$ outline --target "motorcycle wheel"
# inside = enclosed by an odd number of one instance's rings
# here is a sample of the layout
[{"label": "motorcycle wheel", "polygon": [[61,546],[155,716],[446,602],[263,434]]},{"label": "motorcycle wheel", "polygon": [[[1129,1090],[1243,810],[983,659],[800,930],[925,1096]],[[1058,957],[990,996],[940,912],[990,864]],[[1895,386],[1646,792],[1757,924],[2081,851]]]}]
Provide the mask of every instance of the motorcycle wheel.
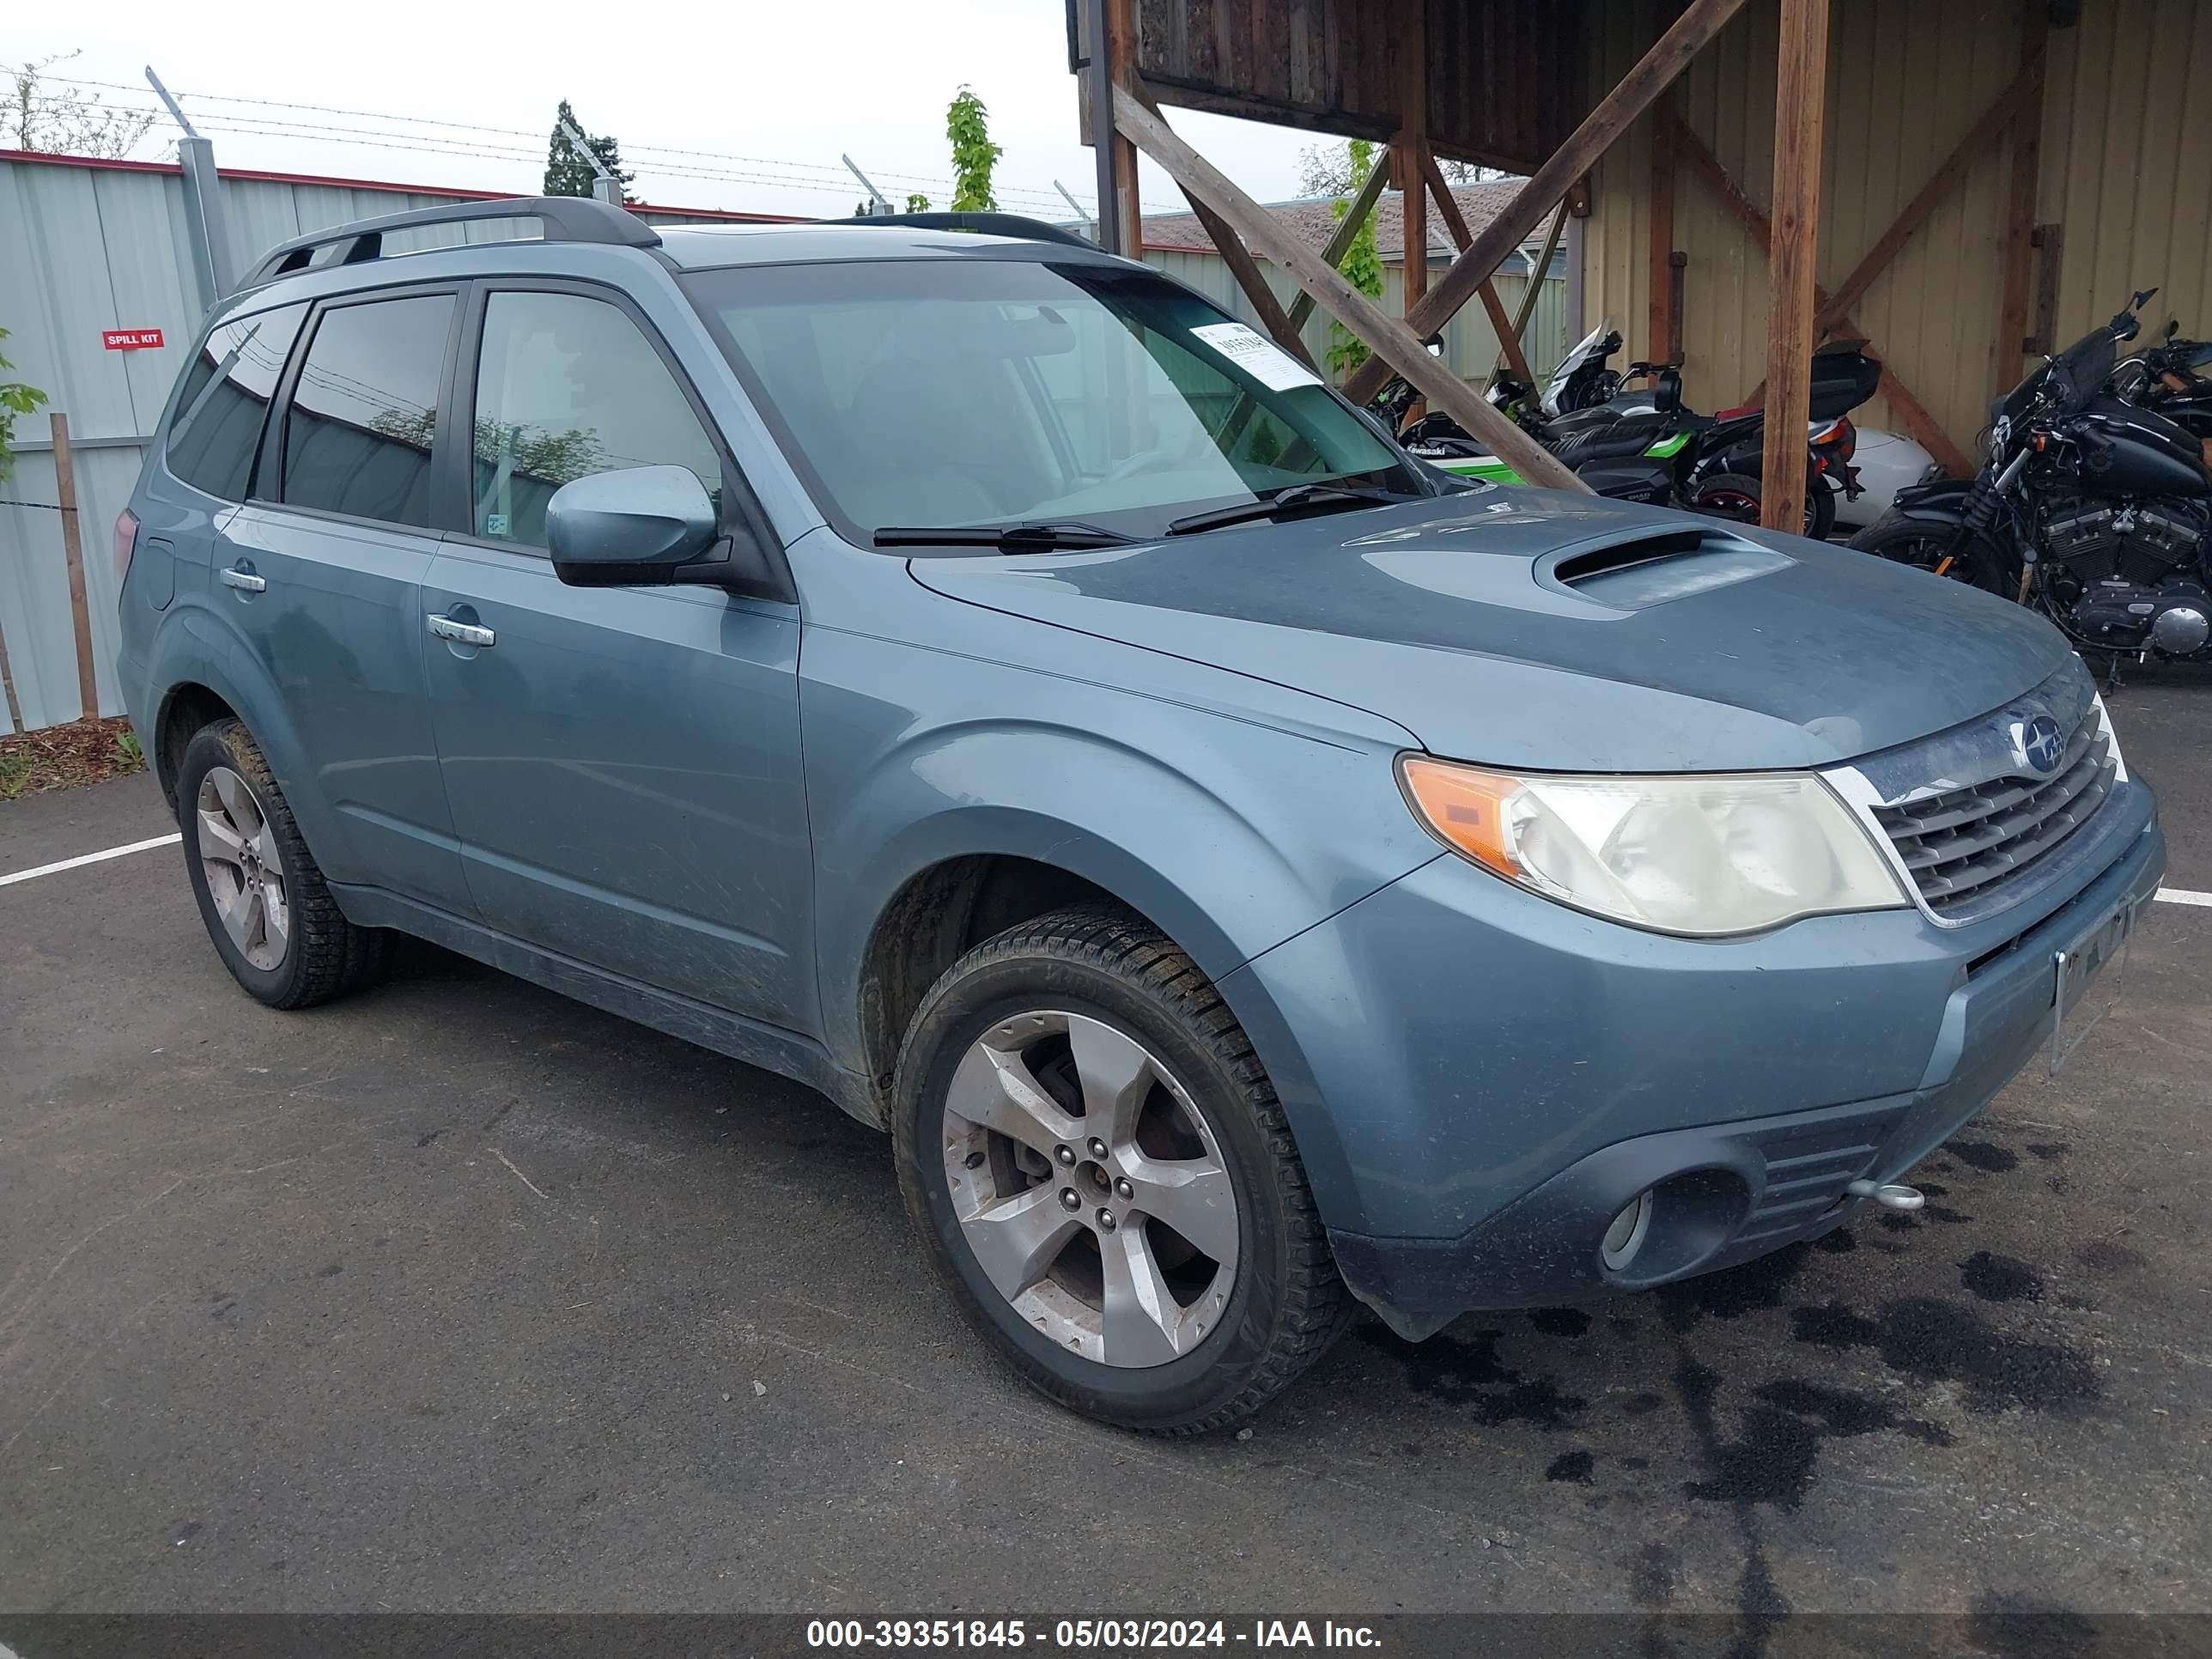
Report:
[{"label": "motorcycle wheel", "polygon": [[1951,550],[1957,526],[1945,520],[1914,518],[1894,511],[1851,538],[1850,548],[1996,594],[2008,592],[1993,550],[1978,538],[1955,556]]},{"label": "motorcycle wheel", "polygon": [[[1694,485],[1689,504],[1693,512],[1757,526],[1761,517],[1762,481],[1753,475],[1729,472],[1710,474]],[[1832,492],[1818,477],[1808,477],[1802,534],[1813,539],[1826,540],[1834,529],[1835,510]]]}]

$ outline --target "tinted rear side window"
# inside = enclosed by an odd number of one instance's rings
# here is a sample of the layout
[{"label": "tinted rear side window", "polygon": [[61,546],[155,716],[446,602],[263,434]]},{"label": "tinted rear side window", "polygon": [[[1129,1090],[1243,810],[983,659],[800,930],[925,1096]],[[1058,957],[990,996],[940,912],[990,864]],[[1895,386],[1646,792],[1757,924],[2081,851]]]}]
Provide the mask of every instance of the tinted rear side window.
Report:
[{"label": "tinted rear side window", "polygon": [[299,304],[226,322],[211,331],[190,371],[167,437],[167,462],[172,473],[198,489],[234,501],[244,500],[252,483],[251,474],[266,413],[307,307]]},{"label": "tinted rear side window", "polygon": [[286,502],[410,526],[431,524],[431,458],[438,416],[437,400],[455,304],[453,295],[434,295],[347,306],[325,313],[312,337],[285,417],[283,499]]}]

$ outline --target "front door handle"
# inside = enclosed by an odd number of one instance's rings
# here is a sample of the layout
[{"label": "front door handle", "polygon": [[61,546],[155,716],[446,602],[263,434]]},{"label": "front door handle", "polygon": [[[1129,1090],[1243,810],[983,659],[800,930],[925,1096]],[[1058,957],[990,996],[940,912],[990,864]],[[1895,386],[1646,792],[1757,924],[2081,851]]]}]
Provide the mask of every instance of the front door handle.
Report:
[{"label": "front door handle", "polygon": [[442,614],[431,614],[427,619],[428,629],[432,635],[452,641],[483,647],[493,647],[495,642],[495,631],[489,627],[459,622]]},{"label": "front door handle", "polygon": [[247,592],[260,592],[266,590],[267,580],[246,568],[234,566],[222,568],[219,572],[219,578],[226,585]]}]

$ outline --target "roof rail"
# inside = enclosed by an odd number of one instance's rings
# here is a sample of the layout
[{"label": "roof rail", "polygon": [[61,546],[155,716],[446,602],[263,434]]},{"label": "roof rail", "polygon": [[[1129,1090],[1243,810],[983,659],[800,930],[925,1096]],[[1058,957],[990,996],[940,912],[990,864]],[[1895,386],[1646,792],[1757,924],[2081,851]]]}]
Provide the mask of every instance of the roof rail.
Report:
[{"label": "roof rail", "polygon": [[1049,241],[1096,251],[1096,245],[1066,228],[1024,216],[993,211],[948,211],[872,215],[821,221],[825,224],[896,227],[910,228],[963,230],[1024,240]]},{"label": "roof rail", "polygon": [[263,258],[240,287],[251,287],[309,268],[315,250],[343,242],[351,245],[329,264],[356,264],[381,258],[383,235],[388,232],[434,225],[532,216],[541,221],[546,242],[593,243],[647,248],[661,245],[659,234],[625,210],[591,198],[517,198],[465,202],[366,219],[310,233],[278,245]]}]

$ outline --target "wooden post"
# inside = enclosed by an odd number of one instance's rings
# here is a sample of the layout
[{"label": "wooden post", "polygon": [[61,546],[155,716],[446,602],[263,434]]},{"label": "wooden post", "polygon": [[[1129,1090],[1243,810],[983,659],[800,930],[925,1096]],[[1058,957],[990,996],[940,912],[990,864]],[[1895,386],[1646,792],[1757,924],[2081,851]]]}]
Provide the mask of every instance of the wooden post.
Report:
[{"label": "wooden post", "polygon": [[[1119,252],[1127,258],[1141,259],[1143,250],[1140,198],[1136,149],[1118,131],[1111,147],[1115,189],[1110,211],[1115,215],[1120,241]],[[1134,0],[1104,0],[1103,13],[1105,40],[1103,46],[1111,83],[1115,89],[1131,88],[1136,84],[1135,56],[1137,20]],[[1107,204],[1101,204],[1102,215],[1110,210]]]},{"label": "wooden post", "polygon": [[1649,307],[1646,358],[1652,363],[1675,363],[1680,347],[1674,335],[1675,270],[1671,261],[1675,245],[1675,161],[1672,138],[1675,125],[1669,95],[1662,94],[1655,108],[1650,137],[1650,175],[1649,189],[1649,232],[1647,253]]},{"label": "wooden post", "polygon": [[9,721],[9,732],[12,734],[26,729],[9,665],[3,631],[0,633],[0,693],[3,693]]},{"label": "wooden post", "polygon": [[2030,6],[2022,10],[2022,62],[2034,68],[2033,91],[2010,118],[2011,163],[2007,202],[2002,296],[1993,356],[1991,389],[2000,393],[2009,389],[2020,378],[2022,342],[2027,331],[2033,279],[2033,240],[2039,181],[2044,84],[2046,58],[2048,14],[2042,6]]},{"label": "wooden post", "polygon": [[1420,337],[1354,289],[1322,253],[1291,234],[1182,140],[1132,89],[1115,88],[1115,106],[1118,127],[1186,191],[1207,201],[1255,252],[1279,264],[1322,306],[1369,345],[1389,374],[1393,370],[1486,446],[1529,483],[1588,493],[1587,485],[1425,349]]},{"label": "wooden post", "polygon": [[1396,59],[1400,127],[1397,162],[1401,202],[1404,308],[1409,311],[1426,292],[1428,232],[1425,176],[1420,163],[1427,150],[1429,122],[1427,103],[1428,70],[1425,31],[1427,0],[1400,0],[1402,20],[1392,46]]},{"label": "wooden post", "polygon": [[1807,439],[1810,362],[1813,346],[1830,0],[1782,0],[1774,147],[1774,195],[1769,254],[1771,292],[1761,522],[1765,528],[1799,532],[1803,528],[1808,469]]},{"label": "wooden post", "polygon": [[82,719],[89,720],[100,717],[96,676],[71,451],[66,415],[57,411],[50,416],[53,457],[70,597],[73,618]]},{"label": "wooden post", "polygon": [[[1692,0],[1685,11],[1525,184],[1507,207],[1443,275],[1407,320],[1417,338],[1441,329],[1498,268],[1507,253],[1524,241],[1547,212],[1680,74],[1694,56],[1741,8],[1744,0]],[[1351,376],[1343,390],[1357,404],[1370,399],[1389,377],[1389,368],[1372,361]]]}]

